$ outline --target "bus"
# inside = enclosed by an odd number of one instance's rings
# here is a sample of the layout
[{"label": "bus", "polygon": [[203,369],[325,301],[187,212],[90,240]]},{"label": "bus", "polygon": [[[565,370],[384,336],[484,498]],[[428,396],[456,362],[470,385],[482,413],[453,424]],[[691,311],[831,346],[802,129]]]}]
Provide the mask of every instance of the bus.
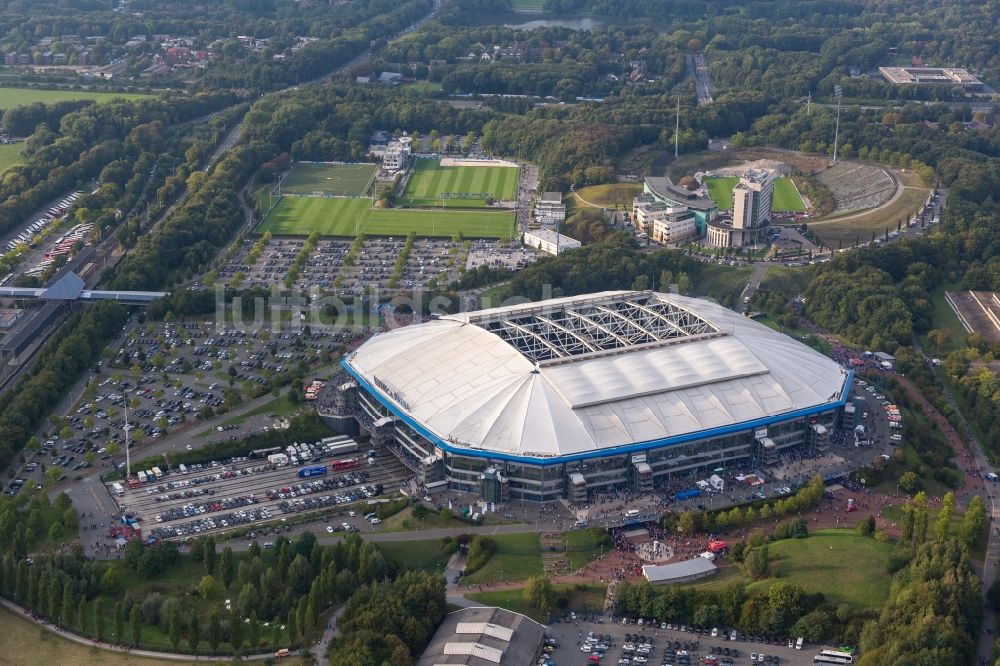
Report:
[{"label": "bus", "polygon": [[314,466],[303,467],[298,470],[298,477],[301,478],[309,478],[308,477],[325,475],[327,472],[327,467],[324,465],[312,465]]},{"label": "bus", "polygon": [[360,463],[360,459],[346,459],[344,460],[334,461],[330,463],[330,469],[334,471],[342,471],[357,468]]},{"label": "bus", "polygon": [[823,649],[813,659],[813,664],[851,664],[854,660],[853,655],[847,652]]}]

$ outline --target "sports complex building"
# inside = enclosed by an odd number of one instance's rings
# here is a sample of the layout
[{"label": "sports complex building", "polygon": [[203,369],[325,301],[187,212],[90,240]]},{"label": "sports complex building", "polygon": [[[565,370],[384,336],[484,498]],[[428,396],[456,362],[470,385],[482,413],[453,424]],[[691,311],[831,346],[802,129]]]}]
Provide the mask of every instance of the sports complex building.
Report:
[{"label": "sports complex building", "polygon": [[591,294],[446,316],[374,336],[342,361],[349,376],[337,389],[332,406],[324,415],[341,429],[370,435],[375,445],[393,450],[430,492],[447,488],[476,493],[491,503],[510,499],[586,501],[590,494],[622,488],[648,492],[666,480],[693,479],[720,469],[772,464],[792,448],[825,451],[850,391],[852,375],[832,360],[786,336],[716,304],[702,300],[658,293],[617,291]]}]

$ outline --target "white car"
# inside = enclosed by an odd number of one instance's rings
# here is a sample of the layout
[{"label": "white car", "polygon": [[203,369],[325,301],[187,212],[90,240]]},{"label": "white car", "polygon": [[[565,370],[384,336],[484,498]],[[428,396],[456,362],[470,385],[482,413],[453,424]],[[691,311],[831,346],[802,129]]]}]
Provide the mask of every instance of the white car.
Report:
[{"label": "white car", "polygon": [[326,528],[326,530],[329,534],[333,534],[335,530],[334,530],[333,526],[328,525]]},{"label": "white car", "polygon": [[711,632],[711,637],[716,638],[714,637],[718,637],[719,633],[719,632],[718,628],[713,628]]}]

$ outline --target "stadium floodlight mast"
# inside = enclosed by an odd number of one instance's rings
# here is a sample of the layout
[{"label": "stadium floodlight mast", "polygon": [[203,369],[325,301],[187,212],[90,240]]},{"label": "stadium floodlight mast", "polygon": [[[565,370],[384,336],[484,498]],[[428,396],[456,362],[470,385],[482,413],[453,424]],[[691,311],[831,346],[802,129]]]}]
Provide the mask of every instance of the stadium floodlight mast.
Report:
[{"label": "stadium floodlight mast", "polygon": [[837,162],[838,156],[839,128],[842,94],[842,86],[836,84],[835,89],[835,97],[837,101],[837,116],[835,130],[835,134],[833,158],[833,162]]}]

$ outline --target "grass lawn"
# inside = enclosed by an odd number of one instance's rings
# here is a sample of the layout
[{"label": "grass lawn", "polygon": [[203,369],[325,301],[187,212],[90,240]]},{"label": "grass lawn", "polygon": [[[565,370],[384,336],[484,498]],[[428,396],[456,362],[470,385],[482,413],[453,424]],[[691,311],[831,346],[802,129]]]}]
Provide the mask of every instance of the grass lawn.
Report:
[{"label": "grass lawn", "polygon": [[768,266],[760,287],[781,293],[789,298],[793,298],[803,293],[810,282],[812,272],[808,266],[796,267],[791,267],[779,265]]},{"label": "grass lawn", "polygon": [[44,103],[51,103],[69,100],[90,99],[100,102],[106,102],[116,99],[134,100],[154,97],[154,95],[129,93],[115,93],[75,90],[40,90],[24,88],[11,88],[3,87],[0,91],[0,110],[39,102]]},{"label": "grass lawn", "polygon": [[506,211],[389,209],[376,209],[371,207],[371,200],[362,198],[357,199],[298,197],[283,197],[259,227],[258,232],[269,231],[273,234],[306,235],[315,230],[324,236],[353,237],[359,232],[371,235],[404,236],[413,230],[418,236],[450,237],[460,232],[470,238],[489,238],[512,237],[514,232],[515,213]]},{"label": "grass lawn", "polygon": [[444,204],[449,207],[483,207],[488,197],[499,200],[513,200],[516,196],[520,169],[512,167],[482,166],[441,166],[439,159],[417,159],[413,172],[399,201],[400,206],[432,206]]},{"label": "grass lawn", "polygon": [[[216,425],[226,426],[242,424],[247,418],[258,415],[274,413],[279,417],[289,415],[305,406],[301,404],[293,404],[289,399],[287,394],[257,407],[240,416],[234,417]],[[217,432],[214,427],[198,433],[194,436],[200,438],[211,436]]]},{"label": "grass lawn", "polygon": [[[194,664],[194,660],[188,661],[165,660],[124,655],[81,645],[59,637],[36,626],[6,609],[1,609],[0,617],[0,663],[22,666],[48,666],[52,664],[100,664],[104,666],[156,666]],[[294,659],[293,664],[302,663]]]},{"label": "grass lawn", "polygon": [[927,339],[926,334],[920,334],[918,338],[922,346],[933,353],[943,356],[950,352],[964,347],[964,343],[968,336],[968,332],[964,328],[953,310],[945,298],[945,291],[959,291],[959,283],[938,284],[930,293],[930,300],[934,307],[932,329],[941,329],[949,332],[951,337],[948,343],[940,350],[933,349]]},{"label": "grass lawn", "polygon": [[13,166],[23,163],[21,155],[24,145],[23,141],[18,143],[0,144],[0,175]]},{"label": "grass lawn", "polygon": [[[806,207],[795,185],[790,179],[782,177],[775,180],[774,185],[773,210],[778,211],[804,212]],[[739,182],[739,177],[712,177],[706,179],[709,196],[716,202],[720,209],[729,210],[733,209],[733,189]]]},{"label": "grass lawn", "polygon": [[378,166],[370,163],[347,164],[297,163],[282,183],[281,191],[286,193],[310,195],[318,191],[331,195],[361,197],[369,189]]},{"label": "grass lawn", "polygon": [[[541,623],[546,623],[548,619],[540,614],[538,610],[528,604],[524,597],[522,588],[512,590],[488,591],[465,594],[466,598],[479,602],[487,606],[496,606],[523,614]],[[554,585],[557,599],[562,596],[566,597],[568,601],[565,611],[592,612],[600,612],[603,608],[607,587],[603,585],[588,585],[582,590],[577,589],[574,584]]]},{"label": "grass lawn", "polygon": [[857,607],[880,609],[888,595],[891,580],[885,570],[893,545],[870,538],[857,536],[852,530],[825,529],[812,532],[807,539],[788,539],[768,544],[772,560],[773,578],[754,582],[748,586],[748,591],[764,590],[777,580],[787,581],[810,593],[822,592],[833,604],[847,603]]},{"label": "grass lawn", "polygon": [[605,531],[595,528],[586,530],[575,530],[564,533],[563,537],[567,548],[566,556],[570,564],[570,568],[573,572],[592,562],[602,554],[608,552],[608,546],[601,547],[600,541],[608,535]]},{"label": "grass lawn", "polygon": [[718,264],[703,264],[698,273],[692,280],[694,291],[700,296],[711,296],[720,300],[725,293],[732,293],[734,297],[740,294],[751,277],[753,268],[749,266],[734,267]]},{"label": "grass lawn", "polygon": [[440,539],[392,542],[381,542],[377,544],[387,561],[394,562],[399,565],[415,569],[421,569],[429,571],[443,572],[449,557],[442,552],[442,543]]},{"label": "grass lawn", "polygon": [[827,217],[810,221],[809,226],[822,240],[826,245],[836,248],[840,243],[849,248],[859,238],[861,243],[871,241],[873,231],[877,237],[884,236],[886,230],[895,231],[897,222],[907,219],[925,203],[929,193],[929,189],[907,188],[896,201],[883,208],[877,209],[865,214],[847,213],[848,220],[835,217]]},{"label": "grass lawn", "polygon": [[538,533],[524,533],[522,534],[499,534],[490,536],[497,544],[497,550],[488,562],[479,570],[465,577],[464,583],[473,584],[504,581],[521,581],[535,575],[543,574],[540,539]]},{"label": "grass lawn", "polygon": [[403,85],[403,89],[412,92],[416,92],[430,94],[439,92],[443,89],[441,83],[425,81],[427,82],[417,82]]},{"label": "grass lawn", "polygon": [[581,199],[595,206],[607,208],[617,208],[630,210],[632,206],[632,200],[642,193],[643,187],[641,183],[610,183],[579,188],[576,192],[579,198],[570,197],[577,205],[585,206]]},{"label": "grass lawn", "polygon": [[391,532],[412,531],[428,529],[461,528],[469,524],[453,517],[445,521],[441,520],[439,515],[431,511],[422,522],[413,516],[413,507],[408,507],[382,521],[380,532]]}]

